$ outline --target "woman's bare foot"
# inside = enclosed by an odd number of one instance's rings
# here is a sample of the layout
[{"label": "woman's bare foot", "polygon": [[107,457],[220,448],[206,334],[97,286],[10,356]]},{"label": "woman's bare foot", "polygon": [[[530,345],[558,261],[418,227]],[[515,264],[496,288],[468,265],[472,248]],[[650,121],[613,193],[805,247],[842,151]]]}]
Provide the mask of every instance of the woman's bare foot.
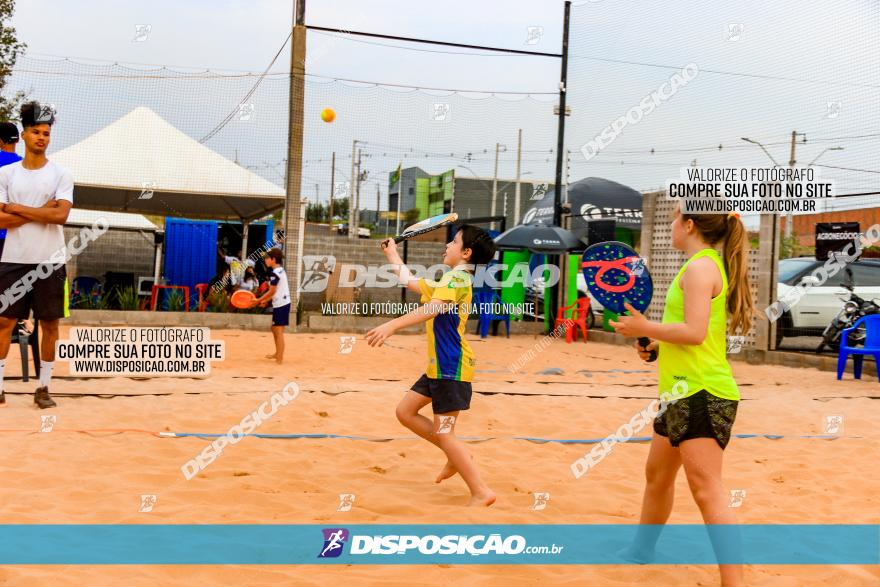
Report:
[{"label": "woman's bare foot", "polygon": [[283,358],[277,357],[272,357],[275,358],[277,364],[282,364],[283,362]]},{"label": "woman's bare foot", "polygon": [[485,491],[472,496],[468,506],[473,507],[473,506],[490,507],[496,500],[496,495],[491,490],[487,489]]},{"label": "woman's bare foot", "polygon": [[435,479],[435,483],[439,483],[444,480],[449,478],[457,474],[458,472],[454,465],[448,460],[441,471]]}]

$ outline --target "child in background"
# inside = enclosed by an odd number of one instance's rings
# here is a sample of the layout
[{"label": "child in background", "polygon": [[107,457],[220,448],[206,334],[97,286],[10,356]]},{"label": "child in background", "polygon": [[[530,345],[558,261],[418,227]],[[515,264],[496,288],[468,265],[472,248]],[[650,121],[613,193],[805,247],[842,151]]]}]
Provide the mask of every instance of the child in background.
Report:
[{"label": "child in background", "polygon": [[282,266],[283,260],[283,254],[279,249],[273,248],[265,254],[265,264],[270,269],[269,288],[267,292],[255,300],[253,305],[266,306],[271,301],[273,309],[273,314],[271,330],[275,346],[275,354],[265,356],[269,359],[274,359],[278,364],[282,364],[285,347],[284,330],[289,324],[289,319],[291,304],[288,281],[286,273]]},{"label": "child in background", "polygon": [[242,280],[238,288],[247,291],[256,292],[259,285],[254,269],[255,265],[254,261],[250,259],[246,261],[247,266]]}]

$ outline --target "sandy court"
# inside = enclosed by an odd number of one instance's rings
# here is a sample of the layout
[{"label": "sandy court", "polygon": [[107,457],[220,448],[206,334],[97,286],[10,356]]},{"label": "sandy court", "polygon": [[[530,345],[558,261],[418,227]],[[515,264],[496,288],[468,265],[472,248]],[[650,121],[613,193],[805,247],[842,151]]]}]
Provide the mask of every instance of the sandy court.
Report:
[{"label": "sandy court", "polygon": [[[281,368],[262,357],[272,350],[268,333],[213,330],[212,338],[226,340],[227,361],[214,364],[210,379],[70,379],[66,363],[57,362],[53,389],[59,408],[40,412],[31,404],[35,382],[6,381],[8,407],[2,410],[0,457],[6,466],[0,494],[4,523],[163,524],[545,523],[550,524],[632,524],[638,521],[648,444],[622,444],[586,476],[575,480],[569,466],[591,446],[538,443],[511,437],[566,439],[608,437],[656,396],[656,367],[643,365],[632,350],[613,345],[554,342],[514,375],[506,367],[539,342],[537,336],[481,339],[469,334],[478,361],[472,409],[459,418],[458,435],[494,438],[468,445],[499,500],[491,509],[466,509],[467,489],[458,476],[437,486],[432,480],[445,461],[439,450],[422,440],[278,439],[247,438],[231,447],[193,480],[185,480],[179,468],[210,442],[200,438],[159,438],[159,431],[223,433],[292,380],[303,392],[255,432],[357,435],[380,439],[413,436],[395,418],[394,409],[403,391],[425,370],[424,335],[397,335],[381,350],[369,348],[360,336],[350,354],[339,354],[340,334],[287,334],[288,359]],[[880,523],[876,465],[880,460],[876,426],[880,405],[880,385],[875,379],[836,381],[833,373],[733,362],[743,396],[733,433],[785,435],[785,439],[732,439],[725,456],[725,485],[747,491],[738,515],[742,523]],[[7,567],[0,569],[0,584],[105,585],[193,585],[323,585],[343,578],[351,584],[564,585],[710,585],[718,582],[716,566],[398,566],[340,565],[336,566],[147,566]],[[871,585],[880,582],[877,566],[749,566],[746,583],[766,585]],[[671,523],[702,523],[683,478],[680,474]],[[798,438],[822,433],[827,415],[843,415],[842,437],[834,440]],[[533,511],[533,492],[550,492],[547,509]],[[351,512],[336,512],[342,493],[357,495]],[[14,347],[8,358],[7,377],[19,375],[18,351]],[[57,415],[54,431],[40,434],[40,415]],[[138,512],[144,493],[158,496],[153,512]],[[548,368],[562,368],[563,374],[538,374]]]}]

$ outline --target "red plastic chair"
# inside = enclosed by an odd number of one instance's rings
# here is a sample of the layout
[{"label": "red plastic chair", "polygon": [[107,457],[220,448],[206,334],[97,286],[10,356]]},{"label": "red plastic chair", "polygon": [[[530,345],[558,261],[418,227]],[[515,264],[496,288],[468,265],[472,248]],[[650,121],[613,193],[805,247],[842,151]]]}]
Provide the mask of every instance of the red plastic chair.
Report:
[{"label": "red plastic chair", "polygon": [[207,291],[209,284],[205,283],[199,283],[194,286],[196,291],[198,295],[198,312],[204,312],[208,304]]},{"label": "red plastic chair", "polygon": [[558,329],[560,325],[564,325],[566,332],[566,342],[571,343],[577,339],[578,328],[580,328],[585,342],[587,342],[587,318],[590,311],[590,301],[589,297],[585,296],[577,298],[576,302],[558,309],[554,329]]},{"label": "red plastic chair", "polygon": [[150,303],[151,311],[156,311],[158,300],[158,293],[161,289],[176,290],[182,290],[184,294],[184,311],[189,312],[190,310],[190,290],[188,286],[167,285],[153,284]]}]

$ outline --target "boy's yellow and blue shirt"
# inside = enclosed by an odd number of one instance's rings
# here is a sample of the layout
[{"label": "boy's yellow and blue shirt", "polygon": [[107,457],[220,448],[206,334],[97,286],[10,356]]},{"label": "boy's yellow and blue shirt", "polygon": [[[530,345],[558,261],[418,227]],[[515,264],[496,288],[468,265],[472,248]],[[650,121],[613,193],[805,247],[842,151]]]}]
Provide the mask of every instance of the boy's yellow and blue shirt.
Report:
[{"label": "boy's yellow and blue shirt", "polygon": [[426,323],[429,364],[425,372],[428,378],[472,382],[474,373],[475,361],[474,354],[464,335],[472,301],[472,284],[470,274],[461,270],[451,270],[444,274],[439,281],[420,279],[421,303],[427,303],[434,299],[440,300],[449,305],[449,311],[438,314]]}]

